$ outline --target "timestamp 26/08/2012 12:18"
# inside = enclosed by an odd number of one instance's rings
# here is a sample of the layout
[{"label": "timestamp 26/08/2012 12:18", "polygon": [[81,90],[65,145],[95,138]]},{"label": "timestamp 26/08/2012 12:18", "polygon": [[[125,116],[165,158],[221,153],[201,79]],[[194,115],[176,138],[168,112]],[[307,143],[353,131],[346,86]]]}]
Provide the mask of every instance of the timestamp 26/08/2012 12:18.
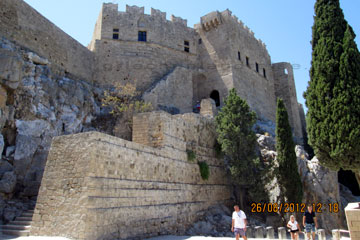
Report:
[{"label": "timestamp 26/08/2012 12:18", "polygon": [[304,213],[307,209],[307,205],[311,205],[314,212],[317,213],[321,213],[327,210],[332,213],[336,213],[339,212],[339,204],[337,203],[330,203],[326,204],[320,203],[307,204],[303,203],[252,203],[251,206],[251,212],[256,213],[266,213],[264,212],[272,213],[276,212],[293,213],[299,212]]}]

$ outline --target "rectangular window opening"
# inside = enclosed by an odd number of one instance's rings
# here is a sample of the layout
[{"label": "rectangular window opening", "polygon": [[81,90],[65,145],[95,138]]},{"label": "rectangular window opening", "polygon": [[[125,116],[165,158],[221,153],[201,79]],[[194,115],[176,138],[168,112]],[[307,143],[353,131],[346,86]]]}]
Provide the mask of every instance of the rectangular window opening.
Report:
[{"label": "rectangular window opening", "polygon": [[198,42],[199,45],[202,44],[202,39],[200,38],[199,37]]},{"label": "rectangular window opening", "polygon": [[113,31],[114,32],[119,32],[119,29],[118,28],[114,28]]},{"label": "rectangular window opening", "polygon": [[189,41],[186,41],[185,39],[184,44],[185,46],[189,46]]},{"label": "rectangular window opening", "polygon": [[119,39],[119,34],[117,33],[113,33],[113,39]]},{"label": "rectangular window opening", "polygon": [[249,68],[250,67],[249,62],[249,57],[246,57],[246,64]]},{"label": "rectangular window opening", "polygon": [[190,52],[190,51],[189,47],[184,47],[184,51],[186,52]]},{"label": "rectangular window opening", "polygon": [[147,40],[147,32],[145,31],[139,31],[138,34],[138,41],[141,41],[146,42]]},{"label": "rectangular window opening", "polygon": [[241,55],[239,51],[238,52],[238,60],[241,60]]},{"label": "rectangular window opening", "polygon": [[259,72],[259,65],[256,61],[255,66],[256,64],[256,72]]},{"label": "rectangular window opening", "polygon": [[266,77],[266,71],[264,67],[263,69],[263,75],[265,79]]}]

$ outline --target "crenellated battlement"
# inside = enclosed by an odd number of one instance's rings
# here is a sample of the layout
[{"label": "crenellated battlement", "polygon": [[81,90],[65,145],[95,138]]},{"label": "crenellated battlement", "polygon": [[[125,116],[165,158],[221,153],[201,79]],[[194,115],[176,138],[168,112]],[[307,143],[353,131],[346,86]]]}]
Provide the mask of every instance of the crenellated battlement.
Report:
[{"label": "crenellated battlement", "polygon": [[143,7],[126,5],[126,9],[125,12],[121,11],[118,11],[118,4],[108,3],[104,3],[103,6],[103,11],[117,11],[119,15],[123,15],[124,13],[129,14],[133,16],[140,16],[138,17],[144,16],[151,17],[155,19],[159,19],[163,21],[171,22],[177,24],[183,25],[183,26],[187,27],[187,20],[180,17],[177,17],[173,15],[171,15],[170,20],[166,20],[167,13],[161,11],[157,9],[151,8],[151,12],[149,16],[149,14],[145,14],[145,8]]},{"label": "crenellated battlement", "polygon": [[165,21],[166,21],[166,12],[163,12],[157,9],[151,8],[151,16],[155,18],[159,18]]},{"label": "crenellated battlement", "polygon": [[194,28],[197,29],[201,29],[205,31],[206,32],[216,29],[219,25],[224,24],[229,21],[234,21],[238,26],[240,30],[240,31],[244,32],[251,38],[258,42],[259,46],[261,47],[267,52],[266,46],[264,42],[259,39],[256,38],[254,32],[240,20],[239,20],[237,16],[233,15],[231,11],[227,9],[222,12],[216,11],[209,13],[206,15],[200,18],[200,24],[195,24]]},{"label": "crenellated battlement", "polygon": [[118,4],[110,3],[103,3],[103,10],[105,10],[118,11]]},{"label": "crenellated battlement", "polygon": [[222,11],[222,15],[226,15],[227,16],[238,24],[238,28],[239,27],[241,31],[245,31],[248,35],[250,37],[257,41],[259,45],[260,46],[266,51],[267,51],[265,43],[260,39],[257,39],[255,36],[254,32],[240,20],[239,20],[237,16],[233,15],[232,15],[231,11],[227,10],[226,9],[223,13]]},{"label": "crenellated battlement", "polygon": [[202,17],[201,17],[200,21],[200,25],[204,31],[209,31],[216,28],[221,24],[223,23],[222,18],[222,17],[219,11],[214,11]]},{"label": "crenellated battlement", "polygon": [[183,24],[181,25],[187,26],[187,20],[184,19],[180,17],[177,17],[173,15],[171,15],[171,21],[174,23]]},{"label": "crenellated battlement", "polygon": [[145,8],[144,7],[132,6],[126,5],[126,13],[137,15],[144,15],[145,11]]}]

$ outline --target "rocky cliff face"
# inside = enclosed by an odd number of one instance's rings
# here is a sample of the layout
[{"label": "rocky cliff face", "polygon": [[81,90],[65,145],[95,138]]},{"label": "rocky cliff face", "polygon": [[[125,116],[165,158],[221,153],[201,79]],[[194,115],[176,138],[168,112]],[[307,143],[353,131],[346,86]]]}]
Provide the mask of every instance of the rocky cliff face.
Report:
[{"label": "rocky cliff face", "polygon": [[[317,216],[319,223],[319,228],[325,229],[329,232],[333,229],[346,228],[344,209],[347,206],[343,206],[341,202],[339,185],[337,172],[329,170],[329,169],[320,165],[319,161],[315,156],[312,160],[307,159],[308,156],[303,147],[298,145],[296,146],[296,150],[299,172],[303,183],[304,195],[304,202],[315,204],[315,210],[318,211]],[[329,206],[334,206],[334,204],[338,204],[339,208],[338,212],[331,211]]]},{"label": "rocky cliff face", "polygon": [[0,163],[0,216],[4,214],[4,221],[12,220],[22,209],[32,207],[28,200],[34,200],[37,194],[52,138],[56,136],[94,130],[92,122],[101,112],[98,98],[103,91],[83,81],[70,77],[65,71],[52,66],[49,60],[43,58],[4,39],[0,39],[0,127],[1,131],[0,138],[0,152],[2,152]]}]

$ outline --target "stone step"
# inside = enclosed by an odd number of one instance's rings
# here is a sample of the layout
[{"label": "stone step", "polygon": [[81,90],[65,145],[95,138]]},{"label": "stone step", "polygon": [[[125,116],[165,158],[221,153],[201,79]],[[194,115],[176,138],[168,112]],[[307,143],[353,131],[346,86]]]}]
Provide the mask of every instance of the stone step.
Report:
[{"label": "stone step", "polygon": [[31,225],[31,221],[20,221],[17,219],[15,220],[10,222],[9,224],[12,225],[23,225],[24,226]]},{"label": "stone step", "polygon": [[30,221],[31,223],[32,219],[32,216],[28,217],[29,216],[23,216],[25,217],[21,216],[20,217],[16,217],[16,219],[14,220],[19,221]]},{"label": "stone step", "polygon": [[3,225],[2,228],[4,230],[28,230],[32,227],[29,225],[20,225],[6,224],[8,225]]},{"label": "stone step", "polygon": [[32,212],[25,211],[27,212],[23,212],[21,215],[21,217],[31,217],[31,219],[34,213]]},{"label": "stone step", "polygon": [[28,236],[30,235],[30,231],[28,230],[9,230],[3,229],[2,232],[4,235],[17,236]]}]

